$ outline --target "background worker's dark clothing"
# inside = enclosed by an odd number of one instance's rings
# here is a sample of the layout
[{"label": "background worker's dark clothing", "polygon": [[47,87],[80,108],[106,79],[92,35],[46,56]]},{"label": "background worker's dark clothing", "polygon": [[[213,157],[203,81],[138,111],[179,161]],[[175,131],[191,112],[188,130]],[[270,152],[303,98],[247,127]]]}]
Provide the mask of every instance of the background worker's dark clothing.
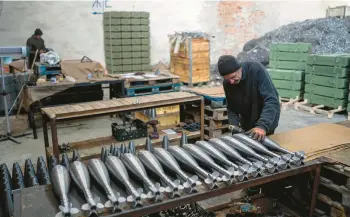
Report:
[{"label": "background worker's dark clothing", "polygon": [[28,59],[28,68],[30,68],[31,67],[34,60],[35,55],[36,51],[37,49],[38,51],[38,53],[36,58],[36,62],[39,62],[40,60],[40,53],[39,51],[44,49],[46,48],[45,45],[43,38],[37,39],[34,35],[27,39],[27,41],[26,46],[29,48],[30,52]]},{"label": "background worker's dark clothing", "polygon": [[242,80],[237,84],[231,84],[225,80],[223,84],[227,101],[227,106],[230,125],[240,126],[243,130],[247,131],[255,127],[265,130],[266,135],[273,134],[275,129],[277,128],[280,116],[280,106],[278,93],[273,84],[271,79],[263,65],[257,62],[242,62]]}]

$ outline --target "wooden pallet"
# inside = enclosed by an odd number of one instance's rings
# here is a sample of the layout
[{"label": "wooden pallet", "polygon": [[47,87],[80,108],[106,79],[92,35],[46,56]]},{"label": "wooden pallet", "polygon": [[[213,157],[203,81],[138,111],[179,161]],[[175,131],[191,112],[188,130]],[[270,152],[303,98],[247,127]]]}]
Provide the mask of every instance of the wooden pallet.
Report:
[{"label": "wooden pallet", "polygon": [[209,128],[210,129],[217,129],[228,128],[229,124],[228,119],[224,120],[215,120],[210,117],[206,116],[204,120],[204,122],[205,126]]},{"label": "wooden pallet", "polygon": [[228,126],[224,128],[215,129],[211,129],[207,127],[205,127],[204,131],[205,139],[208,140],[212,138],[220,138],[224,133],[229,132],[228,127]]},{"label": "wooden pallet", "polygon": [[318,201],[321,201],[317,205],[319,209],[325,212],[329,215],[334,216],[343,216],[341,215],[333,215],[336,213],[344,213],[343,205],[346,205],[350,207],[350,175],[350,168],[342,164],[329,164],[331,165],[326,165],[322,167],[321,174],[318,191],[319,193]]},{"label": "wooden pallet", "polygon": [[210,106],[214,109],[215,108],[219,108],[226,107],[227,101],[226,103],[226,98],[224,90],[222,86],[218,87],[214,87],[200,88],[188,88],[188,92],[194,93],[198,95],[203,96],[205,104]]},{"label": "wooden pallet", "polygon": [[294,105],[296,103],[301,101],[301,98],[298,96],[294,97],[296,98],[286,98],[280,97],[279,102],[280,100],[281,110],[284,111],[288,110],[289,106]]},{"label": "wooden pallet", "polygon": [[210,106],[205,106],[204,112],[206,116],[210,117],[214,120],[219,120],[217,121],[223,120],[227,120],[228,118],[227,113],[227,109],[225,108],[212,109]]},{"label": "wooden pallet", "polygon": [[183,82],[183,84],[189,87],[200,87],[205,86],[209,84],[209,81],[205,82],[203,82],[191,83]]},{"label": "wooden pallet", "polygon": [[321,114],[325,115],[329,118],[333,118],[333,115],[336,113],[342,112],[346,110],[346,108],[341,107],[343,106],[337,106],[339,107],[335,109],[333,108],[328,109],[326,106],[322,105],[309,104],[307,99],[304,99],[303,101],[295,103],[294,106],[295,110],[303,110],[308,111],[312,114]]},{"label": "wooden pallet", "polygon": [[181,84],[165,84],[163,85],[147,86],[132,88],[125,88],[125,95],[129,97],[147,95],[154,94],[171,92],[180,91]]},{"label": "wooden pallet", "polygon": [[139,87],[152,86],[168,84],[175,84],[180,83],[180,79],[179,76],[171,74],[159,74],[158,77],[153,78],[145,77],[142,79],[129,78],[124,81],[124,87],[127,88]]}]

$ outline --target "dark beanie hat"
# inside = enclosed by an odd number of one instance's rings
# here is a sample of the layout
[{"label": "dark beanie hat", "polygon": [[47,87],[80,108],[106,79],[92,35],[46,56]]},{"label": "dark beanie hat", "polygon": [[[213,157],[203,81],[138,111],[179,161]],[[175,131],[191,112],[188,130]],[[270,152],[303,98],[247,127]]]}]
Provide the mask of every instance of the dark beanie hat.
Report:
[{"label": "dark beanie hat", "polygon": [[221,76],[224,76],[232,73],[236,71],[240,68],[241,68],[241,65],[235,57],[231,55],[224,55],[220,57],[218,61],[218,70]]},{"label": "dark beanie hat", "polygon": [[40,35],[40,36],[44,34],[42,33],[41,29],[36,29],[34,33],[34,35]]}]

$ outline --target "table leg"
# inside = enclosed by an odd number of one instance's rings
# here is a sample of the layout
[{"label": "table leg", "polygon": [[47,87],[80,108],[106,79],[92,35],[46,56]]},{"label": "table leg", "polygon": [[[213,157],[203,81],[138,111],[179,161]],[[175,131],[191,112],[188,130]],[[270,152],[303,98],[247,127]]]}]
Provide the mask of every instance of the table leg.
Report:
[{"label": "table leg", "polygon": [[319,182],[320,179],[321,165],[318,165],[315,172],[315,176],[313,184],[312,195],[311,200],[309,213],[309,217],[312,217],[315,209],[318,192]]},{"label": "table leg", "polygon": [[48,136],[48,130],[47,123],[47,119],[45,115],[42,115],[43,132],[44,137],[44,141],[45,147],[49,147],[50,146]]},{"label": "table leg", "polygon": [[200,136],[201,140],[204,140],[204,99],[202,99],[200,103],[200,127],[201,127],[200,130]]},{"label": "table leg", "polygon": [[53,119],[51,119],[50,124],[51,130],[52,142],[54,157],[55,155],[56,159],[59,159],[59,149],[57,133],[56,119],[54,117]]},{"label": "table leg", "polygon": [[34,112],[34,108],[31,106],[30,106],[28,114],[29,123],[31,130],[32,128],[33,134],[34,139],[37,139],[38,138],[37,133],[37,131],[35,123]]}]

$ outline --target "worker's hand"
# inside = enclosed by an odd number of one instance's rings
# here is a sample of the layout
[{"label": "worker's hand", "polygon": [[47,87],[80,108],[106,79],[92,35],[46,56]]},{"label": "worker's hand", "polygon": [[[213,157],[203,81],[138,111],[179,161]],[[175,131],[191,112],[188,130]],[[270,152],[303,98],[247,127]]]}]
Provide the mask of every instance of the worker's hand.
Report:
[{"label": "worker's hand", "polygon": [[232,134],[232,135],[238,133],[244,133],[244,130],[237,126],[231,125],[228,126],[230,132],[231,130]]},{"label": "worker's hand", "polygon": [[39,52],[40,52],[40,54],[45,52],[45,51],[41,49]]},{"label": "worker's hand", "polygon": [[250,130],[247,133],[249,136],[250,137],[254,139],[259,141],[263,141],[266,135],[266,134],[265,130],[264,130],[260,128],[254,128]]}]

